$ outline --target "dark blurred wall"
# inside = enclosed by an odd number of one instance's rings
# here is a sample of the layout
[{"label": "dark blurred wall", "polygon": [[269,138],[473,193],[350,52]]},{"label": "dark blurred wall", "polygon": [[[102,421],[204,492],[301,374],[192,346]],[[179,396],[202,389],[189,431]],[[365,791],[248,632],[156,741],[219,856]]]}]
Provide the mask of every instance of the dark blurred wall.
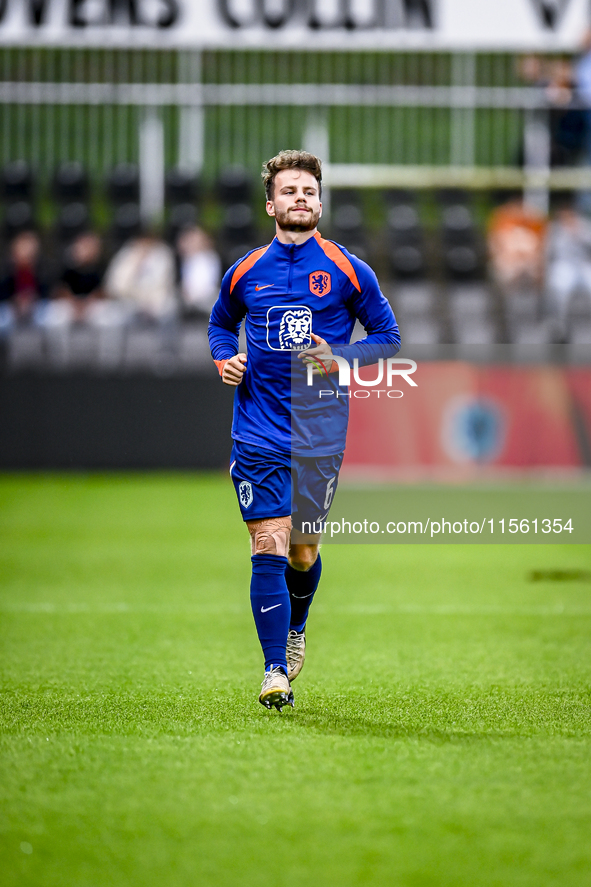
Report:
[{"label": "dark blurred wall", "polygon": [[224,468],[228,466],[231,445],[230,434],[233,392],[214,377],[193,375],[162,378],[146,375],[99,377],[87,375],[43,375],[24,374],[0,377],[0,469],[108,468]]}]

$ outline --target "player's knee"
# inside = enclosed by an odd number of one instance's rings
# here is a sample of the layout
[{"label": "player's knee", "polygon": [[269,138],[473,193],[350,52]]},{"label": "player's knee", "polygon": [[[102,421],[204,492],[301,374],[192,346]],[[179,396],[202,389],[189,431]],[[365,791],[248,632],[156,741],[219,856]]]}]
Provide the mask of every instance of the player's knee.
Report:
[{"label": "player's knee", "polygon": [[297,550],[291,549],[289,555],[289,563],[292,568],[298,571],[306,572],[312,568],[318,557],[318,546],[298,546]]},{"label": "player's knee", "polygon": [[247,524],[251,539],[251,551],[252,555],[269,554],[287,557],[289,548],[289,542],[292,524],[289,516],[279,518],[269,518],[260,520],[248,521]]}]

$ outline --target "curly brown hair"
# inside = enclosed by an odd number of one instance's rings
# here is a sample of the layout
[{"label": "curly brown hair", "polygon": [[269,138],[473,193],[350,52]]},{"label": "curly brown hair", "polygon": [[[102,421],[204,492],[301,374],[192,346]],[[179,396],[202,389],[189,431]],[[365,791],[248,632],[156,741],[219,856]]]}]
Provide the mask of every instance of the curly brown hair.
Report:
[{"label": "curly brown hair", "polygon": [[267,200],[272,200],[274,179],[278,172],[288,169],[301,169],[310,173],[317,179],[320,195],[322,190],[322,179],[321,160],[311,153],[301,150],[283,150],[263,164],[262,177]]}]

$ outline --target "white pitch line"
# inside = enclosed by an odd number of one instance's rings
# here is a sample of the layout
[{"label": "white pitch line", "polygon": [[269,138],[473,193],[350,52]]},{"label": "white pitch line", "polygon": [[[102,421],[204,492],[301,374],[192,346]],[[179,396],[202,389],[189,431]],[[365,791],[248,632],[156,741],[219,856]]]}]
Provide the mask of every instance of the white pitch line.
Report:
[{"label": "white pitch line", "polygon": [[240,604],[214,605],[196,605],[192,607],[170,607],[163,605],[148,605],[136,606],[124,604],[102,605],[92,606],[76,603],[78,604],[59,605],[47,602],[38,602],[40,603],[0,604],[0,613],[23,613],[57,615],[96,614],[103,615],[144,614],[177,615],[193,615],[223,613],[241,613],[243,608]]},{"label": "white pitch line", "polygon": [[489,605],[474,606],[442,605],[429,606],[413,605],[388,606],[382,605],[353,605],[342,608],[340,612],[357,615],[378,615],[386,613],[412,615],[453,615],[464,616],[493,615],[508,616],[512,615],[539,616],[591,616],[591,608],[578,608],[561,605],[544,606],[508,607]]},{"label": "white pitch line", "polygon": [[[539,616],[543,617],[566,616],[591,616],[591,608],[569,607],[562,604],[518,607],[491,605],[443,605],[425,606],[412,604],[390,605],[374,604],[346,605],[335,610],[319,602],[314,609],[320,614],[367,616],[390,614],[394,615],[485,616],[495,615],[504,616]],[[0,605],[0,613],[11,614],[82,615],[126,615],[143,614],[166,615],[190,615],[241,614],[250,610],[246,600],[243,604],[211,605],[197,605],[193,607],[169,607],[162,605],[151,605],[135,606],[124,604],[90,606],[81,604],[57,605],[49,602],[10,604]]]}]

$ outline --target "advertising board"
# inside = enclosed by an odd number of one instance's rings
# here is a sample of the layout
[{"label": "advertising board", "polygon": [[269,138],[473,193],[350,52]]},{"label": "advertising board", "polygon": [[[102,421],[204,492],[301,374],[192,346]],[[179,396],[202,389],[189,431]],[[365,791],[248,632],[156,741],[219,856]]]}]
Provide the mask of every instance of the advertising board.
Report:
[{"label": "advertising board", "polygon": [[0,0],[0,44],[26,45],[161,46],[228,48],[359,49],[499,49],[575,50],[589,21],[589,0]]}]

